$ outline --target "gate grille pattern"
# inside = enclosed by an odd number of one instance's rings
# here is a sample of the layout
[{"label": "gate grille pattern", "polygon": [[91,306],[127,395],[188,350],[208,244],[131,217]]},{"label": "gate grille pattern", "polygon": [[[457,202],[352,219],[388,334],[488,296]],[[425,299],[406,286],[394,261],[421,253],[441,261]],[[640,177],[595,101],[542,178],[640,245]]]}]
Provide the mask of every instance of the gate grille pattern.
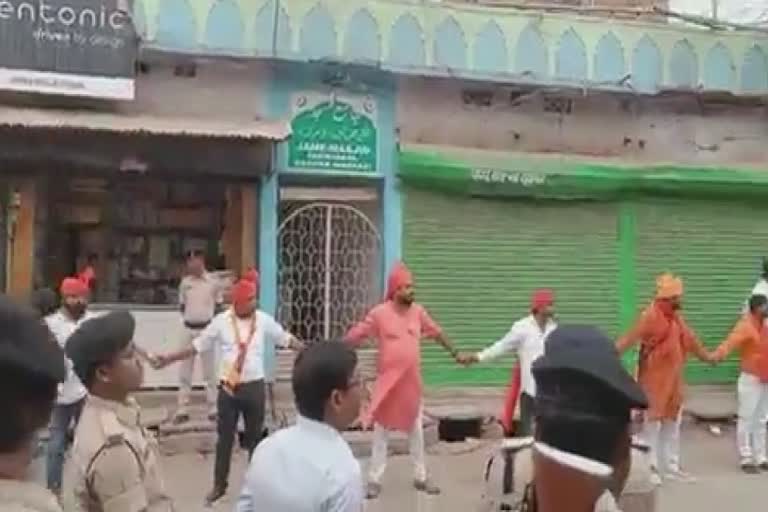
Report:
[{"label": "gate grille pattern", "polygon": [[278,275],[279,295],[278,318],[283,325],[302,339],[309,341],[339,339],[353,323],[360,320],[370,306],[379,300],[381,295],[379,279],[381,238],[375,226],[367,216],[352,206],[333,203],[311,203],[291,210],[279,228],[279,271]]}]

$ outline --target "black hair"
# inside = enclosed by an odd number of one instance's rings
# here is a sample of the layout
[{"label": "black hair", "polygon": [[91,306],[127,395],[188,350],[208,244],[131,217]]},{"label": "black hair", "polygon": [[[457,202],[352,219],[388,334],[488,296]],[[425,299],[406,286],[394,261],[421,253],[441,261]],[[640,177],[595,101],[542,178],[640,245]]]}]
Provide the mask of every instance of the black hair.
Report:
[{"label": "black hair", "polygon": [[768,302],[768,298],[764,295],[760,294],[756,294],[751,296],[749,300],[749,309],[752,313],[758,308],[765,306]]},{"label": "black hair", "polygon": [[93,384],[97,369],[101,366],[110,364],[131,343],[135,329],[135,321],[131,313],[124,311],[115,311],[86,321],[68,338],[66,345],[66,353],[72,362],[74,371],[83,384],[90,390]]},{"label": "black hair", "polygon": [[35,432],[47,424],[57,395],[58,384],[63,381],[66,375],[64,355],[47,327],[33,311],[13,302],[6,296],[0,296],[0,409],[6,413],[0,424],[0,453],[12,453],[32,439]]},{"label": "black hair", "polygon": [[356,352],[343,343],[335,341],[314,343],[298,354],[295,360],[292,377],[292,385],[297,409],[302,416],[317,421],[324,421],[326,404],[334,390],[343,390],[347,389],[354,374],[358,360]]},{"label": "black hair", "polygon": [[31,295],[30,300],[31,306],[36,310],[41,317],[47,316],[55,312],[58,307],[58,298],[56,293],[50,288],[43,288],[35,290]]},{"label": "black hair", "polygon": [[537,439],[555,448],[607,464],[612,465],[622,436],[628,434],[631,417],[631,407],[625,398],[594,378],[571,370],[557,371],[556,379],[537,379],[537,393],[535,407]]}]

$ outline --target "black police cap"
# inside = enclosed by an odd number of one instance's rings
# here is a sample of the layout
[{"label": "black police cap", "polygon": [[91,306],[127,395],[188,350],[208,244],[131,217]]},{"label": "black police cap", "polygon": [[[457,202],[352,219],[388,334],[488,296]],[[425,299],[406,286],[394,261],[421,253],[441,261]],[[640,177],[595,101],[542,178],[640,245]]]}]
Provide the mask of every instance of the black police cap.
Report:
[{"label": "black police cap", "polygon": [[645,393],[623,366],[614,345],[606,335],[596,328],[588,326],[560,326],[551,333],[545,343],[545,353],[533,364],[533,373],[537,382],[558,379],[558,373],[565,371],[582,375],[590,378],[600,385],[611,391],[624,402],[627,407],[634,409],[645,409],[648,405]]},{"label": "black police cap", "polygon": [[82,382],[88,386],[98,366],[108,363],[112,360],[131,343],[135,329],[135,321],[131,313],[124,311],[118,311],[105,314],[86,321],[68,338],[66,345],[66,354],[72,362],[75,372]]}]

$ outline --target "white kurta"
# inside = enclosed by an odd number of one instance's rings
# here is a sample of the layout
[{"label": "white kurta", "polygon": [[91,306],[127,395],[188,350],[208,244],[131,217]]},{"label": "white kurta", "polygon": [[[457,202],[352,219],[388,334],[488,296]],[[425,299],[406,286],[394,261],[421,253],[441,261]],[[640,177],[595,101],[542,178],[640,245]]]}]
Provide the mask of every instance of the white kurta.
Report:
[{"label": "white kurta", "polygon": [[549,321],[543,331],[532,314],[514,323],[505,336],[489,347],[477,354],[479,362],[484,362],[495,359],[507,353],[516,352],[520,361],[521,371],[521,391],[533,397],[536,392],[536,387],[532,372],[532,364],[544,354],[545,341],[549,334],[556,329],[557,325],[554,321]]}]

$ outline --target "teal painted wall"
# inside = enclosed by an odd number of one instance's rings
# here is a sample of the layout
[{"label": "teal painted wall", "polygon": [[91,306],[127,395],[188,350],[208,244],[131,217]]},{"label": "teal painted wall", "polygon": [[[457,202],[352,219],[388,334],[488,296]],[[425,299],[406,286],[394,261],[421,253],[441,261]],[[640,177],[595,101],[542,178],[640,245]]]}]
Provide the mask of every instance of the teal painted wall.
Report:
[{"label": "teal painted wall", "polygon": [[136,25],[146,47],[198,54],[224,54],[243,57],[273,57],[304,62],[323,59],[370,65],[396,72],[542,84],[561,83],[612,90],[628,88],[650,94],[664,88],[681,86],[747,93],[768,92],[768,36],[759,33],[698,30],[678,25],[571,15],[567,14],[433,3],[416,4],[391,0],[371,0],[364,5],[343,0],[136,0],[134,11]]},{"label": "teal painted wall", "polygon": [[[293,183],[338,183],[345,180],[353,180],[358,184],[362,179],[377,187],[381,195],[381,206],[382,210],[380,230],[383,241],[382,285],[384,272],[401,256],[401,197],[396,175],[397,169],[396,113],[396,82],[390,74],[342,66],[277,64],[267,93],[265,110],[270,118],[287,119],[291,117],[292,97],[299,92],[330,93],[331,87],[324,82],[329,76],[341,74],[345,76],[346,93],[359,94],[363,91],[375,99],[377,110],[377,124],[379,155],[378,160],[378,175],[332,171],[325,174],[292,170],[288,166],[288,145],[285,141],[276,146],[274,157],[276,173],[262,179],[260,215],[261,229],[259,256],[262,276],[261,304],[265,310],[274,313],[277,305],[277,251],[278,195],[280,179],[288,179]],[[339,92],[345,92],[345,87],[340,85]]]}]

